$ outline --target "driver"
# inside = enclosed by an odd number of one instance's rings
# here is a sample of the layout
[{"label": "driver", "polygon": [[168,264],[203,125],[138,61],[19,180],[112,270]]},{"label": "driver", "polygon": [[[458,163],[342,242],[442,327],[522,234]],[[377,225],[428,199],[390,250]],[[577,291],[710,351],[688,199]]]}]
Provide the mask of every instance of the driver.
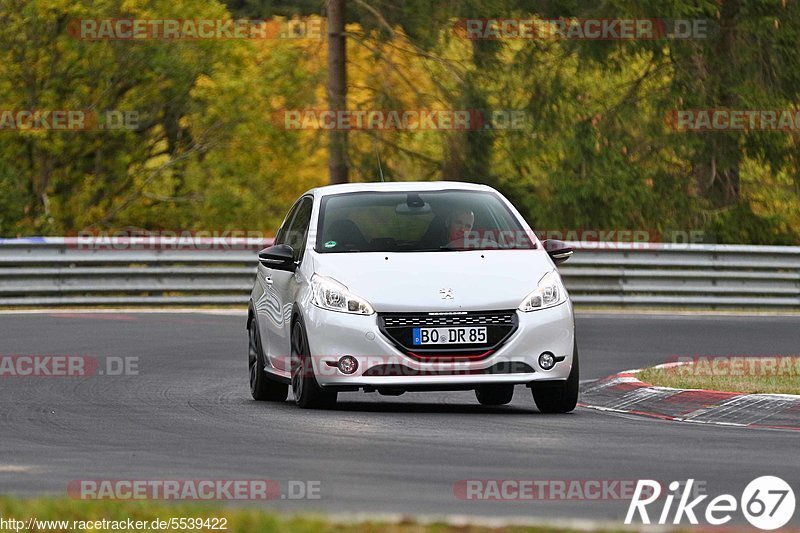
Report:
[{"label": "driver", "polygon": [[474,213],[470,210],[465,208],[457,208],[450,213],[445,222],[447,233],[448,242],[447,246],[452,247],[461,248],[465,248],[465,237],[472,229],[474,225],[475,219]]}]

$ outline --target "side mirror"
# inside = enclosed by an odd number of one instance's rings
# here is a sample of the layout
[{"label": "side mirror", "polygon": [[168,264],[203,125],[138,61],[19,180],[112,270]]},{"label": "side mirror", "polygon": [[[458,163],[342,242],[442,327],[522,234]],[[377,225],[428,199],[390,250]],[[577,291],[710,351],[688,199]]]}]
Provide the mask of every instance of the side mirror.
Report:
[{"label": "side mirror", "polygon": [[294,261],[294,253],[291,246],[284,244],[279,244],[261,250],[258,255],[260,263],[264,266],[272,269],[294,272],[298,266]]},{"label": "side mirror", "polygon": [[572,256],[574,252],[573,248],[562,241],[551,239],[542,241],[542,246],[557,266],[558,265],[564,262]]}]

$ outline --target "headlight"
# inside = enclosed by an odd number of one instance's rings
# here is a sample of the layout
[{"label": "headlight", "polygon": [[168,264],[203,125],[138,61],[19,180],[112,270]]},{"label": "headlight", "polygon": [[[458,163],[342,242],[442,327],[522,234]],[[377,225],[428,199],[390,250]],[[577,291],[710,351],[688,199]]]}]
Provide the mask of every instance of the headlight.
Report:
[{"label": "headlight", "polygon": [[314,274],[311,279],[312,299],[312,303],[317,306],[324,309],[341,312],[365,315],[372,315],[374,311],[370,304],[365,300],[355,295],[348,291],[347,287],[330,278]]},{"label": "headlight", "polygon": [[548,308],[558,305],[566,301],[566,292],[560,279],[560,277],[556,271],[551,271],[544,275],[539,282],[537,289],[528,295],[519,306],[519,311],[528,312]]}]

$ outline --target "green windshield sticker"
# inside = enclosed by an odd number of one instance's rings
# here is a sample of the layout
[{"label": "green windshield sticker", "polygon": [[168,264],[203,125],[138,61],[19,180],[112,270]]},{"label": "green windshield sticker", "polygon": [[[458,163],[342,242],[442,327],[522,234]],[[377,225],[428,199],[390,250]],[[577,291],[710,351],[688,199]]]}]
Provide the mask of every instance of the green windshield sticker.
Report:
[{"label": "green windshield sticker", "polygon": [[328,241],[323,245],[327,248],[332,248],[336,246],[338,242],[334,241]]}]

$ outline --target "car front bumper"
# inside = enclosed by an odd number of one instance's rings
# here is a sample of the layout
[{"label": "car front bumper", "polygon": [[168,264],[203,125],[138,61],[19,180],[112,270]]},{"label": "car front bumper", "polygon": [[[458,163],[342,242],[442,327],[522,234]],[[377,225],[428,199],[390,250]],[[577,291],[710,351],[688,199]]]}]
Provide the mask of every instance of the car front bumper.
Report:
[{"label": "car front bumper", "polygon": [[[366,316],[328,311],[309,304],[304,320],[316,378],[320,386],[333,388],[402,389],[429,389],[467,388],[471,385],[492,384],[513,384],[565,380],[571,371],[574,342],[574,321],[571,303],[568,301],[555,307],[526,313],[517,310],[518,328],[496,351],[479,360],[457,360],[419,361],[405,354],[379,330],[377,314]],[[340,371],[336,364],[341,357],[346,355],[354,357],[358,363],[357,371],[349,375]],[[559,362],[549,371],[541,369],[538,360],[542,352],[553,353]]]}]

